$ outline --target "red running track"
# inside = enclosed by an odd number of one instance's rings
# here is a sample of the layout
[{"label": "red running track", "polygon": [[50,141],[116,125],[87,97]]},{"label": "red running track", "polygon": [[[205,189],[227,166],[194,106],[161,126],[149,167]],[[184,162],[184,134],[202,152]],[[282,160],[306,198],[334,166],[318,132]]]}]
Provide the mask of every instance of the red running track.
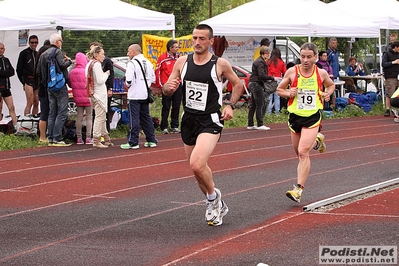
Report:
[{"label": "red running track", "polygon": [[[311,152],[312,168],[301,203],[297,204],[285,197],[285,191],[295,183],[297,159],[292,149],[286,124],[275,124],[270,131],[249,131],[243,128],[225,130],[209,164],[213,171],[216,185],[220,188],[230,211],[220,227],[208,227],[204,221],[205,203],[188,167],[179,135],[160,135],[158,149],[143,148],[125,151],[117,147],[99,151],[87,145],[75,145],[66,148],[46,147],[36,149],[0,152],[0,265],[256,265],[261,262],[271,265],[318,265],[318,245],[397,245],[399,214],[397,206],[399,190],[390,191],[323,214],[302,212],[302,206],[325,198],[398,177],[397,162],[399,158],[397,133],[399,125],[384,117],[359,118],[327,120],[323,122],[323,132],[326,137],[327,151],[322,154]],[[117,145],[126,140],[116,140]]]}]

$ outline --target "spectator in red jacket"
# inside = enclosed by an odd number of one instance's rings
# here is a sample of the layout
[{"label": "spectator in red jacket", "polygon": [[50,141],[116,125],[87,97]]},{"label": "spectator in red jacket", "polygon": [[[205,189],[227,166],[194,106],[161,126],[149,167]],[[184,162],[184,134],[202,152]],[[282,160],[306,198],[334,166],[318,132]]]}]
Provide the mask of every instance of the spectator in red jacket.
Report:
[{"label": "spectator in red jacket", "polygon": [[[179,126],[179,118],[180,106],[182,99],[182,91],[181,86],[171,96],[167,96],[162,93],[162,104],[161,121],[160,126],[163,134],[168,134],[168,120],[170,109],[172,109],[171,114],[170,133],[180,133]],[[172,72],[174,65],[179,56],[177,52],[179,48],[177,41],[172,39],[168,41],[166,47],[168,51],[161,55],[158,59],[157,65],[155,73],[156,77],[156,84],[161,87],[166,83],[169,77]]]}]

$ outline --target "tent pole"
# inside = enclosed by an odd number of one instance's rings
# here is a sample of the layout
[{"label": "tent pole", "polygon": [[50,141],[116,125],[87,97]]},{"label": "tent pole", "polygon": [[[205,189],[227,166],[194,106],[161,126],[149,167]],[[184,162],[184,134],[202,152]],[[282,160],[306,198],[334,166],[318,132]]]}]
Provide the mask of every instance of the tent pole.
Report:
[{"label": "tent pole", "polygon": [[[379,59],[380,74],[384,73],[381,71],[383,70],[382,67],[382,59],[381,42],[381,31],[380,29],[379,42],[379,46],[378,44],[379,50],[379,57],[380,61]],[[385,101],[384,88],[383,81],[381,78],[380,82],[379,87],[380,85],[382,96],[381,94],[383,106],[385,106]]]},{"label": "tent pole", "polygon": [[63,26],[57,26],[56,29],[58,31],[58,35],[59,33],[62,37]]}]

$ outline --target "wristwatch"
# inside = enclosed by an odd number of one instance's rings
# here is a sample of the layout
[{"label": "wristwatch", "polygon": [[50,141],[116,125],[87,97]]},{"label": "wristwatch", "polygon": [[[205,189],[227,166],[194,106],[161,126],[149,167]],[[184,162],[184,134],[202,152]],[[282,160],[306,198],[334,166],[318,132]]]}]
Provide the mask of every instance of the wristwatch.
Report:
[{"label": "wristwatch", "polygon": [[226,105],[228,105],[234,110],[236,106],[234,106],[236,105],[230,102],[226,103]]}]

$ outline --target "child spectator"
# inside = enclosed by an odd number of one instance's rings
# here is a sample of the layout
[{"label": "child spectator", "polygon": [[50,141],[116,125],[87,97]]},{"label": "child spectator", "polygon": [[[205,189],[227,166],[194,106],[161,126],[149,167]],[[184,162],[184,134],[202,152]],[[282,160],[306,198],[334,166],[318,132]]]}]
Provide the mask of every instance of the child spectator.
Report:
[{"label": "child spectator", "polygon": [[[70,87],[72,88],[73,98],[77,108],[76,135],[77,133],[77,144],[94,144],[91,136],[92,126],[92,108],[90,100],[87,93],[86,86],[86,81],[85,68],[87,64],[87,58],[85,54],[78,52],[75,57],[75,66],[70,72],[69,77]],[[85,143],[82,137],[82,126],[84,114],[86,119],[86,138]]]}]

